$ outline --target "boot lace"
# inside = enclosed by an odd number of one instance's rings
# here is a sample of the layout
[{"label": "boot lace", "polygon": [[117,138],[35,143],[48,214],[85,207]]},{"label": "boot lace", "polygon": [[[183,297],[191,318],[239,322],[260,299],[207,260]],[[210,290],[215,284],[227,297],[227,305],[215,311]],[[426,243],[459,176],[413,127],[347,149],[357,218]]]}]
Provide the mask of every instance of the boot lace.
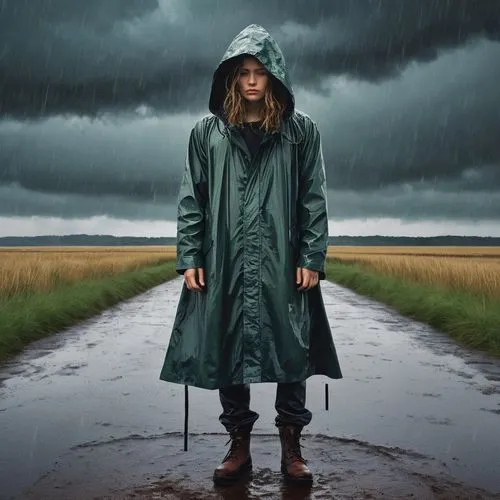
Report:
[{"label": "boot lace", "polygon": [[301,449],[303,446],[300,442],[300,435],[296,434],[286,435],[287,444],[286,451],[286,459],[292,461],[299,461],[305,464],[308,462],[302,456]]},{"label": "boot lace", "polygon": [[223,462],[235,457],[237,454],[237,452],[241,446],[243,440],[243,436],[239,434],[233,433],[234,434],[230,434],[229,440],[225,443],[226,447],[231,442],[231,446],[223,460]]}]

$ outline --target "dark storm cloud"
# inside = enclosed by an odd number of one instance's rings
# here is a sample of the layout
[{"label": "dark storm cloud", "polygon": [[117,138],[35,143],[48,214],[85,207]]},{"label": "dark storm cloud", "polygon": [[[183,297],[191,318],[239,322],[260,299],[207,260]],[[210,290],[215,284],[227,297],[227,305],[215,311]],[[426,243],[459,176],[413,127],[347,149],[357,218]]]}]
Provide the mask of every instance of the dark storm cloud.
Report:
[{"label": "dark storm cloud", "polygon": [[[500,16],[500,1],[423,0],[419,1],[278,1],[98,0],[75,2],[64,0],[0,0],[0,111],[4,119],[0,121],[0,216],[52,215],[69,218],[104,214],[134,220],[175,218],[175,199],[182,174],[189,130],[197,118],[206,113],[212,73],[225,48],[237,32],[250,23],[262,24],[276,39],[286,55],[299,105],[320,125],[327,175],[331,218],[400,217],[407,219],[500,219],[500,95],[500,43],[496,43]],[[327,79],[338,74],[347,78]]]},{"label": "dark storm cloud", "polygon": [[[290,48],[294,54],[301,50],[300,43],[308,43],[304,56],[308,58],[308,64],[298,66],[303,68],[301,76],[312,81],[315,74],[346,74],[357,78],[375,81],[396,75],[412,61],[427,62],[435,59],[441,50],[459,47],[472,39],[480,37],[495,40],[500,40],[500,3],[496,0],[457,0],[379,1],[354,0],[347,2],[332,2],[327,22],[321,25],[320,33],[312,44],[299,38]],[[335,32],[340,28],[343,35],[341,44],[335,43]],[[309,9],[310,2],[301,2],[302,9]],[[313,12],[321,8],[321,2]]]},{"label": "dark storm cloud", "polygon": [[80,195],[115,196],[144,201],[151,200],[161,201],[177,194],[182,173],[182,169],[189,130],[180,119],[176,121],[174,128],[171,123],[149,117],[135,118],[120,124],[112,120],[90,120],[86,118],[76,118],[69,120],[55,117],[44,122],[24,123],[0,123],[0,185],[17,185],[29,191],[53,194],[59,193]]},{"label": "dark storm cloud", "polygon": [[65,0],[40,1],[24,0],[3,0],[0,4],[0,112],[20,118],[62,113],[93,114],[102,110],[131,108],[145,103],[159,110],[195,110],[206,106],[211,75],[227,44],[238,31],[251,22],[263,24],[280,43],[292,72],[294,84],[320,89],[324,76],[343,74],[375,81],[394,76],[410,62],[434,60],[441,50],[460,46],[477,37],[498,40],[500,31],[500,3],[496,0],[433,0],[407,1],[380,0],[292,1],[269,0],[251,1],[120,0],[69,2]]},{"label": "dark storm cloud", "polygon": [[500,213],[500,191],[483,192],[454,189],[453,183],[424,183],[420,184],[395,185],[385,188],[362,191],[348,190],[329,190],[329,217],[334,219],[353,218],[377,218],[392,217],[399,218],[405,221],[431,220],[447,221],[482,220],[498,220]]},{"label": "dark storm cloud", "polygon": [[[409,183],[434,183],[440,190],[469,193],[480,192],[474,200],[487,202],[489,192],[500,189],[500,144],[498,140],[500,125],[500,94],[496,88],[500,77],[500,66],[493,63],[500,60],[500,44],[482,43],[461,51],[454,51],[427,65],[408,68],[399,79],[376,85],[365,82],[346,81],[332,99],[300,91],[308,112],[318,121],[322,137],[328,185],[331,189],[375,192],[388,186],[399,186]],[[100,119],[56,117],[33,122],[0,121],[0,185],[16,184],[32,192],[121,197],[125,199],[164,202],[177,193],[183,168],[189,130],[199,115],[182,114],[169,117],[155,118],[146,111],[144,116],[137,114],[110,116]],[[391,206],[395,213],[403,213],[408,204],[402,201],[400,209],[381,201],[381,206]],[[434,202],[432,207],[444,215],[453,212],[453,208],[441,212]],[[488,212],[500,214],[497,204],[491,206]],[[375,212],[361,203],[368,215]]]},{"label": "dark storm cloud", "polygon": [[[17,184],[29,190],[52,194],[56,193],[107,196],[121,196],[126,198],[146,201],[154,199],[160,200],[177,194],[182,172],[181,168],[176,168],[177,172],[166,176],[164,159],[159,158],[160,150],[141,158],[140,153],[125,150],[120,153],[111,149],[104,149],[90,162],[86,156],[78,156],[77,152],[63,152],[56,163],[50,155],[43,155],[34,162],[31,157],[38,148],[30,145],[30,147],[11,155],[8,146],[3,153],[6,159],[2,164],[0,185]],[[177,166],[182,165],[182,161],[178,161]]]},{"label": "dark storm cloud", "polygon": [[[500,192],[491,193],[486,196],[480,192],[452,191],[446,184],[436,185],[425,184],[421,185],[403,185],[363,192],[343,190],[328,190],[328,207],[329,217],[334,220],[394,217],[409,221],[426,220],[454,221],[475,220],[496,220],[500,211]],[[111,195],[102,196],[59,193],[55,194],[29,190],[17,184],[0,187],[0,216],[33,216],[60,217],[64,219],[85,218],[99,215],[134,221],[144,220],[175,221],[177,210],[175,197],[164,197],[148,201]]]},{"label": "dark storm cloud", "polygon": [[0,216],[17,217],[33,216],[46,217],[60,217],[65,219],[82,218],[87,218],[99,215],[134,221],[145,220],[176,220],[176,210],[175,197],[165,197],[146,201],[142,199],[125,198],[121,196],[109,195],[105,196],[85,195],[71,193],[57,193],[34,191],[17,184],[0,186]]},{"label": "dark storm cloud", "polygon": [[[327,137],[324,141],[325,156],[330,160],[329,170],[331,186],[344,188],[367,189],[396,183],[420,181],[457,181],[456,189],[486,190],[500,189],[500,93],[497,88],[500,77],[500,44],[480,44],[463,51],[446,54],[432,64],[410,68],[398,79],[379,86],[372,86],[362,83],[348,87],[360,97],[355,100],[339,92],[332,110],[322,121],[321,129]],[[320,110],[315,114],[322,118]]]}]

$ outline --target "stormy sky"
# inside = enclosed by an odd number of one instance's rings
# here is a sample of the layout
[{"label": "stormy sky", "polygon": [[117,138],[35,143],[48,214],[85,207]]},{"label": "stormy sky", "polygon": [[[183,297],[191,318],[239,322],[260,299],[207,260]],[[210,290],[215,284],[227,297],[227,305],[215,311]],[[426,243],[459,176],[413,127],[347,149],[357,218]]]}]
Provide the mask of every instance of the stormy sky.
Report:
[{"label": "stormy sky", "polygon": [[211,0],[0,0],[0,236],[47,234],[98,234],[176,236],[176,199],[182,175],[189,131],[200,117],[206,115],[213,72],[233,37],[250,23],[261,24],[280,45],[290,72],[297,108],[311,115],[320,130],[327,174],[330,234],[366,234],[411,235],[460,234],[500,236],[500,0],[487,0]]}]

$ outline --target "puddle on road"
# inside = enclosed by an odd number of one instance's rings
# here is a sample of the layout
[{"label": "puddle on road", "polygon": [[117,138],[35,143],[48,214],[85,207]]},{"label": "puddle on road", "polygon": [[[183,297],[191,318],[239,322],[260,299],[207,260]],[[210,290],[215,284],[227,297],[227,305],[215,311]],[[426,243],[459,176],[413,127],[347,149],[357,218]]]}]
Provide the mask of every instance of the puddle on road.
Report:
[{"label": "puddle on road", "polygon": [[50,498],[54,500],[72,498],[115,499],[142,498],[146,499],[163,498],[190,500],[201,499],[245,500],[250,499],[371,499],[375,498],[396,499],[412,498],[457,499],[481,499],[500,498],[479,489],[468,487],[453,480],[444,466],[432,458],[393,447],[374,446],[351,439],[338,439],[325,436],[308,436],[303,439],[304,453],[315,476],[312,487],[292,486],[284,482],[279,470],[280,443],[277,435],[253,435],[251,445],[254,467],[252,475],[231,486],[215,487],[211,481],[213,470],[225,454],[226,435],[208,434],[190,436],[188,453],[183,451],[183,437],[181,433],[145,438],[139,436],[77,446],[59,459],[55,467],[26,492],[25,499]]},{"label": "puddle on road", "polygon": [[[261,415],[255,426],[256,474],[251,482],[217,497],[210,480],[212,471],[225,452],[225,437],[218,436],[220,405],[217,392],[190,388],[190,430],[194,434],[189,452],[184,454],[176,436],[163,434],[182,430],[184,411],[183,387],[158,380],[181,286],[180,279],[166,283],[55,336],[35,342],[23,354],[0,368],[0,481],[3,495],[15,495],[42,477],[36,487],[47,493],[54,488],[47,498],[70,498],[65,490],[76,492],[76,485],[91,493],[95,479],[98,494],[118,488],[142,488],[135,498],[166,498],[169,487],[180,498],[268,498],[285,498],[275,459],[279,445],[270,436],[274,431],[275,384],[252,385],[252,406]],[[371,498],[392,498],[408,498],[444,498],[441,487],[453,492],[471,491],[464,484],[500,493],[498,469],[500,436],[500,361],[463,349],[453,341],[423,324],[401,317],[383,305],[325,281],[322,290],[344,378],[335,382],[319,375],[307,381],[307,407],[314,413],[311,423],[304,431],[305,451],[318,478],[309,498]],[[330,407],[325,411],[324,382],[329,383]],[[76,448],[78,443],[94,442],[98,443]]]}]

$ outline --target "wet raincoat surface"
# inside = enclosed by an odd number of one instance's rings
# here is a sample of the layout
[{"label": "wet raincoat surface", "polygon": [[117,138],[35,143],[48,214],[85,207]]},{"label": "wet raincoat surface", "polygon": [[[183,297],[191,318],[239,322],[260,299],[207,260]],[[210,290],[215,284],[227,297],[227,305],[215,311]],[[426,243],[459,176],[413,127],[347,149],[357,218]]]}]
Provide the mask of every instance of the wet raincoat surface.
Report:
[{"label": "wet raincoat surface", "polygon": [[[177,245],[176,271],[181,275],[188,268],[204,267],[205,291],[190,290],[183,284],[169,344],[160,376],[161,380],[211,389],[242,383],[302,381],[314,374],[323,374],[335,379],[342,377],[319,284],[307,291],[297,291],[296,266],[318,271],[320,280],[325,279],[324,269],[328,240],[327,189],[320,137],[316,124],[304,113],[295,108],[293,92],[283,55],[274,39],[259,25],[251,24],[234,38],[214,73],[209,104],[210,114],[200,119],[191,130],[184,173],[178,196]],[[287,106],[280,130],[264,134],[260,148],[253,159],[238,128],[228,123],[223,112],[224,78],[234,58],[243,54],[253,55],[268,69],[275,90],[286,96]]]}]

